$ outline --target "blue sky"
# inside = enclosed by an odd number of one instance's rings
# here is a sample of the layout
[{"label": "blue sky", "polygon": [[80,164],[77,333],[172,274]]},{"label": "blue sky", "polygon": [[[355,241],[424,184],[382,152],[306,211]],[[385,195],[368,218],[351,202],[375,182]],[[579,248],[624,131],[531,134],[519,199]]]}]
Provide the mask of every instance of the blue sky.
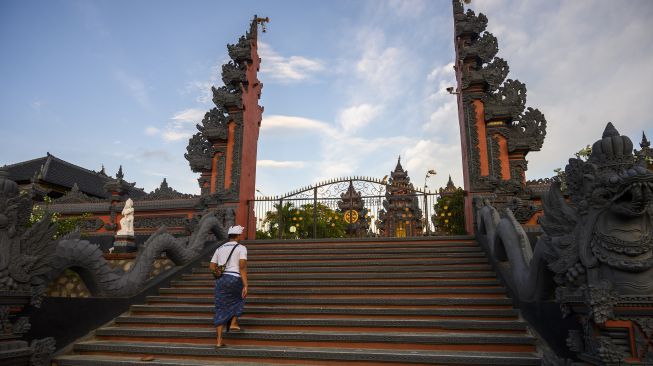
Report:
[{"label": "blue sky", "polygon": [[[199,193],[196,179],[183,156],[189,135],[211,105],[210,85],[220,85],[219,68],[227,60],[226,43],[234,43],[246,30],[253,14],[270,17],[268,32],[260,36],[262,96],[260,103],[265,107],[258,151],[257,188],[266,195],[278,194],[327,178],[349,175],[383,177],[393,169],[399,154],[414,183],[423,186],[426,171],[433,168],[439,173],[427,183],[432,189],[444,185],[450,173],[456,183],[462,184],[460,148],[455,99],[443,90],[454,83],[451,6],[450,0],[358,1],[47,1],[0,1],[0,129],[3,142],[0,146],[1,165],[43,156],[47,152],[73,163],[98,171],[102,163],[111,175],[122,165],[127,179],[149,191],[158,186],[164,176],[177,191]],[[547,117],[548,129],[543,151],[529,154],[529,179],[551,176],[574,152],[598,139],[607,121],[613,121],[618,129],[638,142],[643,129],[653,136],[648,96],[653,80],[653,2],[596,0],[578,1],[474,0],[470,7],[489,16],[489,30],[499,38],[499,56],[509,61],[511,75],[528,85],[528,106],[539,108]]]}]

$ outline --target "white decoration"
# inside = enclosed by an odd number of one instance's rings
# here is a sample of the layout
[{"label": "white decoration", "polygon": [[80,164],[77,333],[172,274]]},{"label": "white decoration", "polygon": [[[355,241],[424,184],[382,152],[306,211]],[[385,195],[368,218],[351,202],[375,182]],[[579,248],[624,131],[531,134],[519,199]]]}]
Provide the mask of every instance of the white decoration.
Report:
[{"label": "white decoration", "polygon": [[120,221],[120,229],[117,233],[117,235],[122,236],[134,236],[134,214],[133,201],[130,197],[125,203],[125,205],[122,211],[122,217]]}]

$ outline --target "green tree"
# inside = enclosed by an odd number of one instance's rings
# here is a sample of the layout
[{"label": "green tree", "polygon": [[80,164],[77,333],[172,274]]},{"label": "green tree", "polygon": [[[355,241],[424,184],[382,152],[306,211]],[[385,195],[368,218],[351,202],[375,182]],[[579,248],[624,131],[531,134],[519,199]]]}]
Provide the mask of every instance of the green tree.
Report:
[{"label": "green tree", "polygon": [[315,221],[316,230],[318,237],[344,237],[346,224],[343,220],[340,214],[326,205],[319,203],[315,207],[315,219],[314,216],[314,204],[306,204],[296,207],[290,202],[285,202],[282,207],[279,203],[274,205],[274,210],[268,211],[263,222],[264,226],[268,228],[267,231],[259,230],[257,233],[257,239],[270,239],[279,238],[279,231],[281,227],[281,239],[296,238],[302,239],[313,238],[313,226]]},{"label": "green tree", "polygon": [[90,213],[85,213],[80,216],[63,218],[56,212],[50,212],[48,206],[52,203],[52,199],[46,195],[44,199],[44,204],[36,205],[33,206],[29,221],[29,226],[41,220],[45,215],[49,213],[51,218],[52,223],[56,225],[57,229],[53,236],[53,239],[57,239],[67,234],[76,230],[79,226],[81,220],[88,218],[92,216]]},{"label": "green tree", "polygon": [[439,198],[433,207],[435,213],[431,218],[437,233],[447,235],[461,235],[466,234],[464,212],[464,192],[462,188],[458,188],[455,192]]}]

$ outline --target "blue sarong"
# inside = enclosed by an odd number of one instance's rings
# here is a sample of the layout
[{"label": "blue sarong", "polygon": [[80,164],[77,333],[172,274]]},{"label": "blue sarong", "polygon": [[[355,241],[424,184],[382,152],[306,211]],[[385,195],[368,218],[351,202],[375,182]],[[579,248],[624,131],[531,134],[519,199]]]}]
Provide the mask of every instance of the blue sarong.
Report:
[{"label": "blue sarong", "polygon": [[229,320],[234,316],[239,317],[242,315],[245,303],[245,299],[242,298],[243,283],[240,277],[230,275],[227,272],[215,281],[215,311],[214,324],[216,327],[220,325],[226,325]]}]

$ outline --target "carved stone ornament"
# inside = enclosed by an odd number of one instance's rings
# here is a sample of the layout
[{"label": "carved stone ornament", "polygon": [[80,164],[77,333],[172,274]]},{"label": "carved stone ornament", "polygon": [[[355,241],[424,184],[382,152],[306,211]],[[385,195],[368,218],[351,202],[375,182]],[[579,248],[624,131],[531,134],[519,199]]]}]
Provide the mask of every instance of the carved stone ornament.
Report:
[{"label": "carved stone ornament", "polygon": [[58,204],[63,203],[78,203],[97,202],[101,201],[100,199],[88,196],[79,190],[77,183],[74,184],[70,191],[66,192],[63,196],[53,200],[53,202]]},{"label": "carved stone ornament", "polygon": [[222,86],[218,88],[212,87],[213,98],[212,100],[216,105],[221,106],[225,108],[237,108],[242,109],[242,93],[239,91],[235,91],[225,86]]},{"label": "carved stone ornament", "polygon": [[31,348],[20,338],[30,329],[29,318],[17,314],[28,302],[35,307],[40,307],[42,299],[45,294],[45,282],[42,277],[50,268],[55,250],[52,238],[56,228],[51,222],[50,215],[46,215],[38,221],[28,225],[32,209],[32,202],[30,196],[19,193],[18,185],[13,181],[9,180],[7,171],[0,167],[0,291],[4,293],[0,300],[0,325],[2,332],[0,339],[0,364],[13,364],[12,353],[21,353],[31,355],[31,365],[42,365],[49,364],[50,357],[54,349],[54,340],[50,338],[33,341]]},{"label": "carved stone ornament", "polygon": [[206,113],[202,123],[197,125],[197,128],[207,140],[211,141],[220,140],[226,141],[228,137],[228,129],[229,117],[222,108],[213,108],[208,112]]},{"label": "carved stone ornament", "polygon": [[[569,348],[594,365],[623,365],[626,359],[638,360],[631,364],[645,364],[651,357],[649,350],[650,326],[653,322],[653,172],[645,167],[644,162],[634,157],[632,140],[619,134],[612,124],[608,123],[601,138],[593,145],[591,154],[587,161],[571,158],[565,169],[568,199],[560,192],[560,182],[554,181],[543,199],[544,214],[539,221],[543,231],[532,251],[514,240],[527,237],[519,224],[499,224],[490,205],[479,210],[480,224],[497,242],[487,244],[492,247],[501,246],[492,257],[508,263],[502,264],[521,301],[542,301],[550,298],[553,289],[564,313],[574,313],[583,325],[582,347],[577,334],[569,332]],[[635,347],[639,350],[636,355],[631,352]],[[626,337],[623,332],[632,332]]]},{"label": "carved stone ornament", "polygon": [[177,191],[170,187],[169,186],[165,177],[160,185],[160,187],[156,189],[142,198],[144,200],[157,200],[180,199],[192,198],[195,196],[191,194],[184,194]]},{"label": "carved stone ornament", "polygon": [[465,13],[462,5],[459,0],[452,0],[454,11],[454,19],[456,38],[466,34],[478,35],[486,29],[488,21],[487,17],[483,14],[479,12],[478,17],[470,8]]},{"label": "carved stone ornament", "polygon": [[214,151],[212,145],[200,131],[190,138],[187,148],[187,152],[184,156],[189,162],[192,171],[197,173],[211,170],[211,161]]},{"label": "carved stone ornament", "polygon": [[134,223],[136,228],[157,228],[163,226],[170,228],[177,227],[185,227],[187,223],[188,219],[185,217],[173,217],[169,216],[157,217],[158,216],[143,217],[139,216],[138,220]]}]

